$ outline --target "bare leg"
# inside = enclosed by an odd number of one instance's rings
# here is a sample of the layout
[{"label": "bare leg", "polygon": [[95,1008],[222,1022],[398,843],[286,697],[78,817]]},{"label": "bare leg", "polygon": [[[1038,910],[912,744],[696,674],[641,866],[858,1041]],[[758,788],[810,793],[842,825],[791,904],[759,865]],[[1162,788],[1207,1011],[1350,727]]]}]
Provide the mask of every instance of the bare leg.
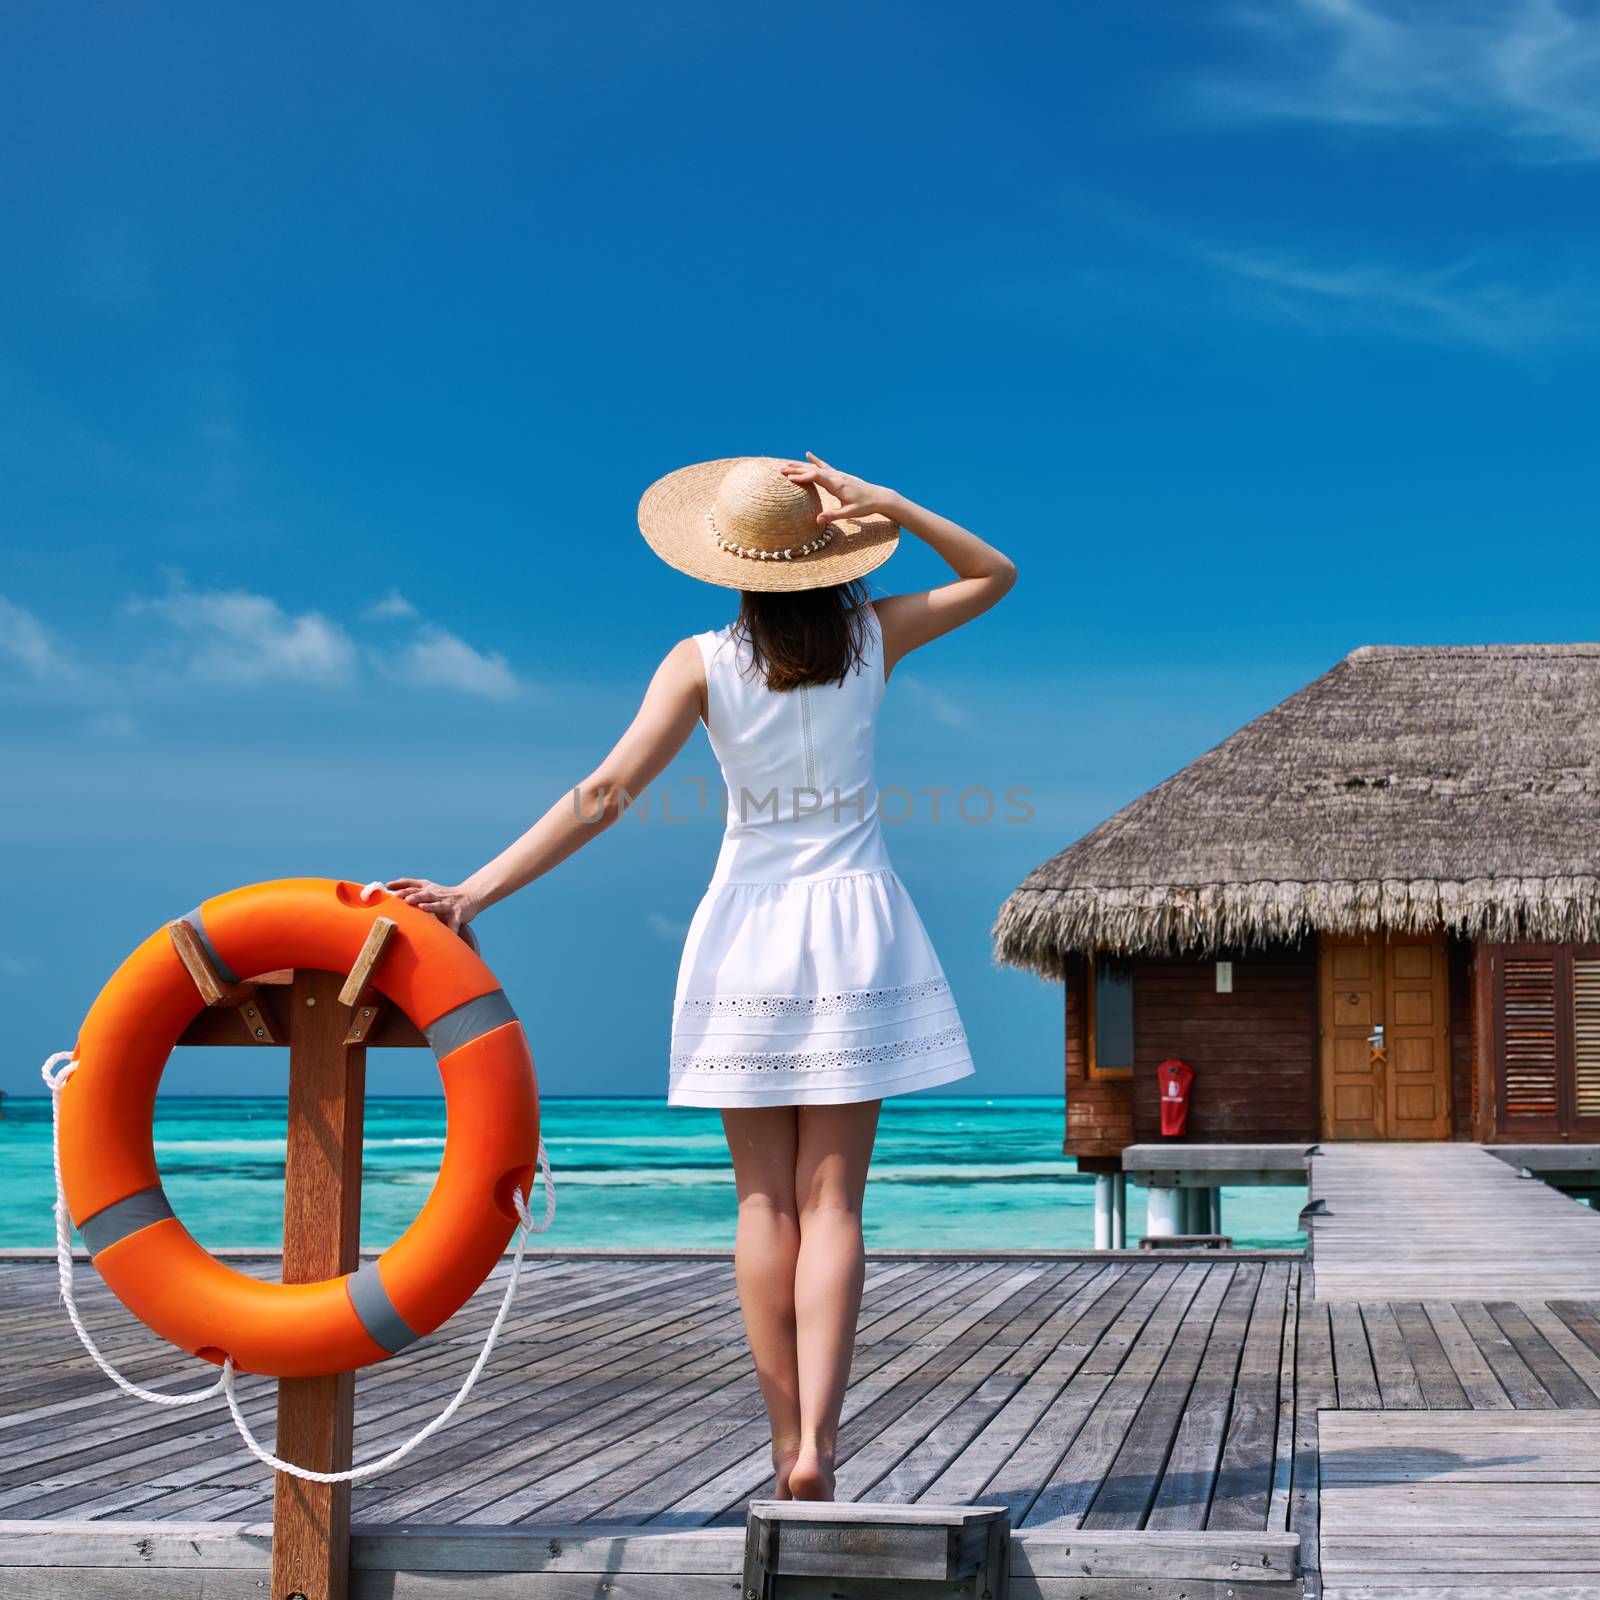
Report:
[{"label": "bare leg", "polygon": [[790,1499],[789,1477],[800,1447],[800,1414],[796,1352],[795,1273],[800,1240],[795,1194],[798,1107],[724,1109],[722,1120],[735,1171],[738,1200],[735,1270],[742,1315],[770,1423],[775,1477],[774,1498]]},{"label": "bare leg", "polygon": [[865,1272],[861,1219],[862,1202],[881,1101],[800,1107],[795,1192],[799,1207],[800,1246],[794,1285],[796,1316],[800,1414],[800,1450],[787,1484],[795,1499],[831,1500],[834,1493],[834,1466],[838,1428],[852,1357]]}]

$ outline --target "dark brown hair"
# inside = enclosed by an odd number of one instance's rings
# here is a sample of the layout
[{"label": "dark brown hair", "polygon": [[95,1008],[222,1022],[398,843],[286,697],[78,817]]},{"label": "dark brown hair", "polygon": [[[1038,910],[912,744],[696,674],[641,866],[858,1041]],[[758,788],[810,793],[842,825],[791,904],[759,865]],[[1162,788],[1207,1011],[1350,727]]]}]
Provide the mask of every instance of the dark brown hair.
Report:
[{"label": "dark brown hair", "polygon": [[868,638],[866,608],[870,604],[865,583],[855,581],[801,591],[741,591],[740,611],[733,632],[734,640],[749,640],[753,670],[774,691],[785,691],[807,684],[841,683],[862,661]]}]

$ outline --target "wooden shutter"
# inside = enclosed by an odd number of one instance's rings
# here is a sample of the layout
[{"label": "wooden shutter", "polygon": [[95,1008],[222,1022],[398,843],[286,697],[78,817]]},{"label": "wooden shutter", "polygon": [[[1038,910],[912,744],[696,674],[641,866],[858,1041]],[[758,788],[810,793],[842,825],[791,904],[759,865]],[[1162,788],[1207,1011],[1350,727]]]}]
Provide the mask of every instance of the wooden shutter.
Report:
[{"label": "wooden shutter", "polygon": [[1560,1122],[1560,1053],[1557,964],[1556,953],[1521,954],[1501,953],[1497,977],[1501,1021],[1499,1061],[1501,1122],[1508,1133],[1558,1132]]},{"label": "wooden shutter", "polygon": [[1600,1124],[1600,959],[1574,959],[1572,965],[1573,1053],[1573,1113],[1577,1123]]}]

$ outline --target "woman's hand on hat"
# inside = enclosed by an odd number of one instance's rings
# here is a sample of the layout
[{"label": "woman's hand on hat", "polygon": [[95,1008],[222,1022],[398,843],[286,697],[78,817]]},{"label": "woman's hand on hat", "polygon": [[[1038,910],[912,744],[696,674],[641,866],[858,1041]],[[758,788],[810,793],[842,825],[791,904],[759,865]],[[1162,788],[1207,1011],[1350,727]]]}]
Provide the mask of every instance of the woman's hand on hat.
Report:
[{"label": "woman's hand on hat", "polygon": [[833,468],[813,453],[807,452],[807,462],[787,461],[779,469],[790,481],[799,484],[818,484],[841,503],[833,510],[823,508],[815,519],[820,526],[827,526],[834,521],[880,515],[894,518],[898,497],[894,492]]},{"label": "woman's hand on hat", "polygon": [[417,908],[428,912],[455,932],[461,932],[481,908],[463,886],[446,886],[424,879],[400,878],[388,882],[385,886],[389,892]]}]

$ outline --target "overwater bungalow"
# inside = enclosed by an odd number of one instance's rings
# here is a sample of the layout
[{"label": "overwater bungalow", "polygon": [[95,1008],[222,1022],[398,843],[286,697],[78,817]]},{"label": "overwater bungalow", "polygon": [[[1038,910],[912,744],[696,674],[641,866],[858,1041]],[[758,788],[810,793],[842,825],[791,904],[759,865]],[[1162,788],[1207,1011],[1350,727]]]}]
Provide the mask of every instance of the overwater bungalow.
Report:
[{"label": "overwater bungalow", "polygon": [[998,958],[1062,984],[1065,1020],[1066,1150],[1085,1171],[1115,1172],[1126,1147],[1161,1140],[1158,1066],[1176,1058],[1194,1070],[1185,1140],[1221,1142],[1392,1140],[1551,1144],[1600,1142],[1600,644],[1356,649],[1337,666],[1127,806],[1031,873],[1002,906],[994,931]]}]

